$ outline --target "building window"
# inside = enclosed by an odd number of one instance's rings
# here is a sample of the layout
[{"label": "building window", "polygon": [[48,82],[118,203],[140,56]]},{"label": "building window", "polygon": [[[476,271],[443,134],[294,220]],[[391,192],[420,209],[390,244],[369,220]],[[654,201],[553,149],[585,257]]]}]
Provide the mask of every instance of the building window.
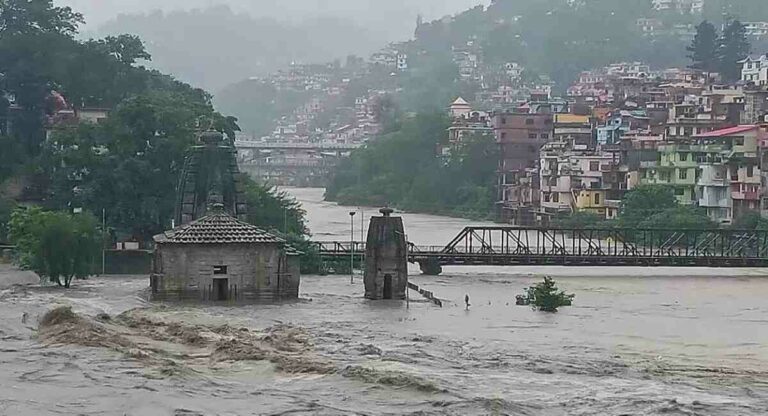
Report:
[{"label": "building window", "polygon": [[553,193],[552,196],[552,202],[557,203],[559,203],[559,193]]},{"label": "building window", "polygon": [[505,132],[501,132],[501,136],[500,134],[502,140],[506,139],[507,135],[507,133]]},{"label": "building window", "polygon": [[531,139],[536,139],[537,137],[538,136],[534,133],[532,133],[528,135],[528,138]]},{"label": "building window", "polygon": [[541,134],[540,137],[542,139],[548,139],[549,137],[549,135],[547,134]]},{"label": "building window", "polygon": [[685,192],[685,189],[679,187],[674,189],[674,192],[676,196],[684,196]]},{"label": "building window", "polygon": [[600,205],[601,198],[599,193],[596,193],[594,196],[594,204],[596,205]]},{"label": "building window", "polygon": [[747,167],[747,177],[751,177],[750,178],[754,176],[754,166],[751,165]]},{"label": "building window", "polygon": [[589,165],[589,169],[592,173],[593,172],[599,171],[599,161],[591,161]]},{"label": "building window", "polygon": [[526,118],[525,124],[528,125],[534,125],[534,119],[530,118],[528,118],[527,120]]},{"label": "building window", "polygon": [[228,266],[224,266],[226,265],[222,266],[214,266],[213,269],[213,274],[216,275],[224,275],[228,274]]},{"label": "building window", "polygon": [[743,146],[744,144],[744,138],[736,138],[735,141],[735,145],[739,146]]},{"label": "building window", "polygon": [[687,169],[680,169],[679,172],[679,179],[682,180],[686,180],[687,178]]},{"label": "building window", "polygon": [[686,162],[688,159],[688,153],[680,153],[680,161],[682,162]]},{"label": "building window", "polygon": [[505,125],[507,120],[506,121],[506,117],[502,117],[501,120],[501,124],[504,125]]}]

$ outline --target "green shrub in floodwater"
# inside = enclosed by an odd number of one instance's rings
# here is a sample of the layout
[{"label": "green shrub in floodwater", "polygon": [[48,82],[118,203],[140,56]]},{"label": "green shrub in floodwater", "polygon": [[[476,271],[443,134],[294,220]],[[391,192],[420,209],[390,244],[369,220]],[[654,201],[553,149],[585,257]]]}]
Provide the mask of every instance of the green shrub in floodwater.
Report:
[{"label": "green shrub in floodwater", "polygon": [[547,276],[544,281],[528,288],[525,295],[518,296],[518,305],[530,305],[536,310],[548,312],[557,312],[558,307],[567,306],[571,306],[575,295],[571,294],[567,294],[557,288],[556,284],[552,278]]}]

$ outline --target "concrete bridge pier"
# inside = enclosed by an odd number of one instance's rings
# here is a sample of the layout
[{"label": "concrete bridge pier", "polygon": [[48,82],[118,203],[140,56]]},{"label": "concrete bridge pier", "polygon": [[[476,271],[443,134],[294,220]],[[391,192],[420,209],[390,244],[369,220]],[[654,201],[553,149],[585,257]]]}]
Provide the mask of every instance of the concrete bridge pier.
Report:
[{"label": "concrete bridge pier", "polygon": [[428,259],[426,260],[422,260],[418,261],[422,274],[430,276],[439,276],[442,272],[442,267],[438,259]]},{"label": "concrete bridge pier", "polygon": [[408,247],[405,236],[402,218],[390,216],[394,210],[387,208],[380,209],[382,216],[371,218],[368,232],[366,248],[366,260],[364,277],[365,291],[365,297],[372,300],[391,299],[405,299],[408,279],[408,269],[407,265]]}]

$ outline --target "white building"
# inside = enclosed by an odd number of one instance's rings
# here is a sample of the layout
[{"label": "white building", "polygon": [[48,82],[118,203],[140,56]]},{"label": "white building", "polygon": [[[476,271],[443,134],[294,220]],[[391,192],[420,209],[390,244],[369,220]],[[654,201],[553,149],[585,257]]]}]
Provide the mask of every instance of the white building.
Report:
[{"label": "white building", "polygon": [[757,38],[761,38],[768,37],[768,22],[743,22],[748,36],[752,36]]},{"label": "white building", "polygon": [[685,14],[699,14],[703,12],[704,0],[652,0],[652,6],[655,11],[676,11]]},{"label": "white building", "polygon": [[398,53],[397,56],[397,69],[400,71],[404,71],[408,69],[408,58],[407,54],[403,53]]},{"label": "white building", "polygon": [[742,64],[742,81],[748,83],[752,83],[756,85],[768,85],[768,54],[763,54],[765,55],[755,56],[751,55],[739,62]]}]

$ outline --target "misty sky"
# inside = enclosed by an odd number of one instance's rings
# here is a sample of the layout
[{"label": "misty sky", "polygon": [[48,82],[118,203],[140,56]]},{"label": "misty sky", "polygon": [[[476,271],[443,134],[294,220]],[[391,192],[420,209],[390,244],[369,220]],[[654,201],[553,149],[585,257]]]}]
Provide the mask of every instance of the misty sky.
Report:
[{"label": "misty sky", "polygon": [[[306,17],[331,15],[355,18],[361,23],[379,26],[384,24],[383,19],[406,19],[411,23],[419,12],[429,19],[458,12],[479,4],[487,4],[491,0],[160,0],[54,0],[57,5],[68,5],[84,14],[91,29],[113,18],[121,13],[140,13],[160,9],[165,10],[203,8],[227,3],[234,10],[246,12],[254,16],[267,16],[282,19],[301,19]],[[403,22],[397,22],[396,26],[401,26]]]}]

